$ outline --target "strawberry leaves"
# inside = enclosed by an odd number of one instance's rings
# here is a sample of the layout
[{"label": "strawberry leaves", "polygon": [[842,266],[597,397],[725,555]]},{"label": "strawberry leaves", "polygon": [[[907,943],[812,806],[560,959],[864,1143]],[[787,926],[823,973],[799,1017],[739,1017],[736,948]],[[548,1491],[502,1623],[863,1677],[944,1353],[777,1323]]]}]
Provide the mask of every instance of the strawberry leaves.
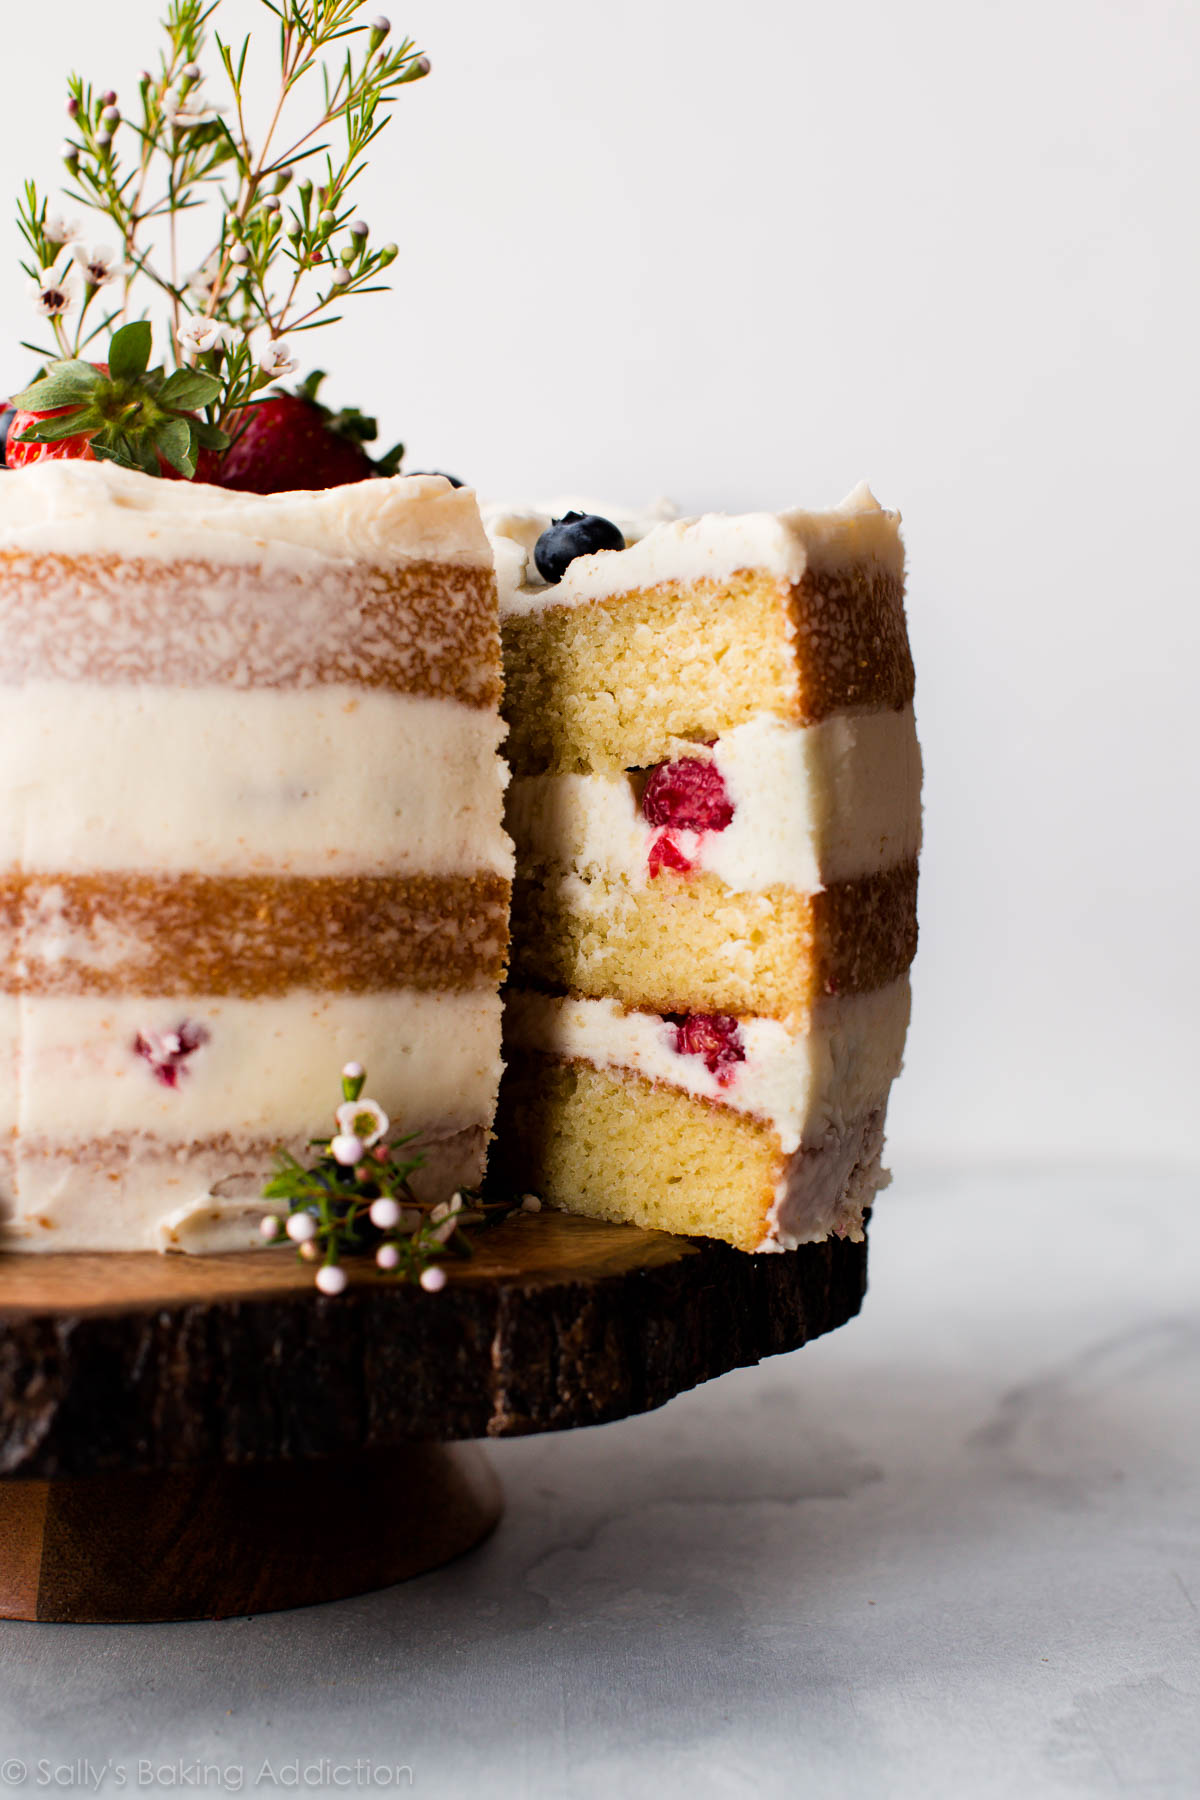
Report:
[{"label": "strawberry leaves", "polygon": [[126,325],[115,332],[110,341],[108,360],[110,377],[115,381],[136,383],[148,370],[152,345],[152,326],[145,320]]},{"label": "strawberry leaves", "polygon": [[210,406],[221,396],[222,384],[216,376],[189,367],[167,374],[161,366],[151,370],[152,327],[144,320],[118,328],[110,340],[107,367],[69,358],[51,365],[46,374],[12,399],[24,412],[55,415],[37,418],[16,437],[19,444],[53,444],[77,437],[86,441],[94,458],[155,475],[171,470],[186,479],[194,478],[200,450],[224,451],[231,438],[214,424],[196,416],[196,409]]}]

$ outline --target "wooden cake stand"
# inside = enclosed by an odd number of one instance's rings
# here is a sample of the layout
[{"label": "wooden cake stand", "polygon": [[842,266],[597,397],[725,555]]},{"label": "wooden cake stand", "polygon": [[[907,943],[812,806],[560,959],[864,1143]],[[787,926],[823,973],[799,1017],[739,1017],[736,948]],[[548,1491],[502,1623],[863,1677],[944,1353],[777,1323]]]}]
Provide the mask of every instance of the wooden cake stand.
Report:
[{"label": "wooden cake stand", "polygon": [[642,1412],[713,1376],[802,1344],[854,1316],[865,1291],[866,1247],[833,1241],[786,1255],[745,1256],[723,1245],[548,1213],[522,1216],[475,1235],[473,1260],[451,1263],[448,1287],[434,1295],[363,1269],[344,1296],[326,1300],[286,1249],[210,1258],[134,1255],[0,1256],[0,1617],[76,1622],[225,1617],[323,1601],[373,1589],[428,1570],[482,1541],[501,1516],[500,1488],[472,1439],[574,1428]]}]

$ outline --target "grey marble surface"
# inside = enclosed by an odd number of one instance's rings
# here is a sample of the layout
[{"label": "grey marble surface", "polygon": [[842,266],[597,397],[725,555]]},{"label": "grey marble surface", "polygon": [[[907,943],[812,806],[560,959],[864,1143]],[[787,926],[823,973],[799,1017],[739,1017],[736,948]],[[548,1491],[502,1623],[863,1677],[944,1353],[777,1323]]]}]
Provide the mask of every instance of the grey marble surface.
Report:
[{"label": "grey marble surface", "polygon": [[908,1797],[1197,1796],[1200,1778],[1200,1180],[1109,1170],[909,1171],[882,1200],[874,1233],[871,1292],[862,1318],[825,1341],[677,1400],[659,1414],[587,1432],[495,1447],[509,1511],[493,1542],[453,1567],[395,1590],[311,1611],[210,1625],[96,1629],[0,1624],[0,1792],[376,1791],[388,1784],[431,1795]]}]

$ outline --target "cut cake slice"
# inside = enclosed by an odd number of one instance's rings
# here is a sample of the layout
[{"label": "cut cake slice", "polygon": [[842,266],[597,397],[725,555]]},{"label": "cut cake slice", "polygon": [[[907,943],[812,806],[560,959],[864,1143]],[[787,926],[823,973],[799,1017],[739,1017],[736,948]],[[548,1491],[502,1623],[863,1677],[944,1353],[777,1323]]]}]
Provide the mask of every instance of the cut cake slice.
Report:
[{"label": "cut cake slice", "polygon": [[546,513],[489,512],[500,586],[512,782],[507,815],[518,858],[497,1158],[504,1176],[563,1206],[602,1217],[724,1238],[744,1249],[784,1248],[839,1232],[855,1236],[878,1185],[887,1093],[900,1065],[909,1007],[907,971],[915,950],[921,777],[903,602],[904,561],[898,521],[861,488],[834,511],[721,516],[657,524],[619,519],[628,548],[579,557],[553,587],[538,581],[531,553]]}]

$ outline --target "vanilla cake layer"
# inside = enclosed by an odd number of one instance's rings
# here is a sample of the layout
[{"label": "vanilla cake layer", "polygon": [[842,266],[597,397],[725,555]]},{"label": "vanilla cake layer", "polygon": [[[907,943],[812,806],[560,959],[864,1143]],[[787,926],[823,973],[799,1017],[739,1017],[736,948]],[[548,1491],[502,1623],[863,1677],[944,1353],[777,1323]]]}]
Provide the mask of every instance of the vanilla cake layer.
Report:
[{"label": "vanilla cake layer", "polygon": [[223,876],[122,871],[117,873],[0,874],[0,982],[9,993],[233,995],[249,998],[285,993],[296,987],[332,992],[368,992],[403,985],[434,991],[498,984],[505,969],[510,883],[496,873],[471,876],[401,875],[357,877]]},{"label": "vanilla cake layer", "polygon": [[896,711],[912,703],[913,677],[903,613],[903,554],[895,515],[883,512],[864,489],[832,513],[710,518],[657,526],[629,549],[577,558],[558,585],[533,587],[526,555],[522,584],[501,595],[510,761],[518,775],[608,771],[645,767],[703,744],[765,715],[796,724],[814,723],[844,711]]},{"label": "vanilla cake layer", "polygon": [[737,1059],[711,1069],[705,1056],[679,1049],[678,1021],[604,1000],[575,1000],[511,990],[506,1002],[506,1061],[497,1126],[501,1173],[533,1187],[550,1205],[645,1226],[723,1238],[746,1250],[786,1249],[836,1233],[857,1236],[874,1193],[885,1180],[880,1164],[883,1122],[891,1082],[900,1069],[910,1007],[909,981],[904,977],[867,995],[823,999],[799,1030],[762,1017],[737,1020]]},{"label": "vanilla cake layer", "polygon": [[[9,1191],[0,1197],[6,1244],[25,1249],[161,1249],[165,1222],[183,1210],[210,1208],[210,1189],[260,1192],[276,1145],[302,1149],[310,1137],[330,1127],[337,1071],[346,1060],[363,1060],[370,1072],[372,1091],[395,1120],[448,1150],[434,1164],[454,1167],[452,1185],[479,1178],[499,1080],[500,997],[492,987],[441,994],[399,989],[352,996],[297,990],[270,1000],[166,996],[0,996],[0,1139],[8,1140]],[[195,1046],[172,1058],[169,1045],[181,1039]],[[204,1249],[205,1239],[193,1230],[186,1248]]]},{"label": "vanilla cake layer", "polygon": [[770,1126],[749,1115],[693,1098],[680,1089],[652,1083],[628,1071],[514,1053],[502,1084],[494,1163],[513,1186],[530,1185],[548,1204],[590,1217],[723,1240],[744,1251],[779,1251],[838,1235],[861,1240],[864,1216],[886,1178],[880,1167],[884,1114],[878,1112],[830,1134],[824,1144],[785,1154]]},{"label": "vanilla cake layer", "polygon": [[27,1249],[220,1248],[245,1240],[275,1145],[298,1149],[328,1125],[341,1064],[361,1060],[394,1128],[433,1146],[421,1182],[446,1189],[479,1177],[500,1075],[498,980],[504,964],[511,848],[503,833],[499,643],[492,561],[473,496],[439,478],[380,480],[318,494],[243,496],[94,465],[43,464],[0,483],[0,947],[0,1240]]},{"label": "vanilla cake layer", "polygon": [[822,1002],[805,1033],[789,1031],[773,1020],[738,1020],[738,1042],[745,1060],[712,1070],[702,1056],[678,1052],[675,1021],[621,1008],[613,1001],[576,1001],[510,991],[506,1022],[506,1066],[497,1125],[501,1175],[532,1186],[549,1204],[603,1218],[629,1220],[649,1228],[720,1237],[745,1250],[786,1249],[836,1233],[858,1237],[874,1192],[886,1181],[879,1162],[889,1084],[899,1070],[909,1010],[908,983],[904,980],[869,996]]},{"label": "vanilla cake layer", "polygon": [[498,753],[504,729],[497,713],[451,700],[367,690],[345,683],[309,690],[195,688],[140,684],[128,687],[32,679],[6,691],[0,681],[0,869],[273,873],[304,875],[409,873],[512,876],[513,852],[500,820],[507,770]]},{"label": "vanilla cake layer", "polygon": [[753,1013],[796,1023],[822,995],[862,993],[889,983],[908,968],[916,952],[916,863],[807,895],[785,886],[739,894],[711,876],[664,872],[643,889],[600,875],[545,873],[523,864],[514,887],[512,969],[514,982],[586,997],[614,996],[627,1005],[663,1012],[711,1011]]}]

